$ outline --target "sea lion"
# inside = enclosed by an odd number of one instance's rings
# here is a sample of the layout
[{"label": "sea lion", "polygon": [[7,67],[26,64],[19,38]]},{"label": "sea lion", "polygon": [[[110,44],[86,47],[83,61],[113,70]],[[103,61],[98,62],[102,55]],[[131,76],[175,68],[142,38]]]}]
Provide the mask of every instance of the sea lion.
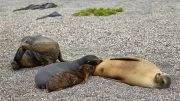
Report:
[{"label": "sea lion", "polygon": [[57,5],[53,3],[43,3],[45,4],[37,5],[31,4],[26,7],[25,7],[18,9],[12,11],[14,12],[24,10],[33,10],[38,9],[43,10],[44,9],[53,8],[57,7]]},{"label": "sea lion", "polygon": [[60,51],[59,46],[57,42],[47,37],[41,36],[42,35],[38,35],[36,36],[28,36],[24,37],[21,41],[21,44],[15,55],[13,62],[11,64],[13,69],[16,70],[20,69],[21,68],[29,68],[44,65],[50,64],[56,62],[57,59],[60,59],[58,60],[62,62],[66,61],[62,59],[62,56]]},{"label": "sea lion", "polygon": [[82,84],[86,82],[89,76],[93,74],[95,70],[95,66],[90,65],[86,64],[81,66],[80,67],[80,71],[75,71],[77,72],[73,71],[65,72],[60,72],[49,77],[46,86],[47,91],[50,92],[60,90],[65,88],[72,87],[74,85],[80,84],[80,83]]},{"label": "sea lion", "polygon": [[53,17],[62,16],[62,15],[55,11],[53,12],[48,15],[37,18],[36,20],[43,19],[49,17]]},{"label": "sea lion", "polygon": [[37,74],[35,76],[35,83],[37,88],[44,89],[46,88],[46,85],[48,81],[48,78],[53,75],[57,73],[68,72],[76,71],[80,71],[80,66],[84,64],[88,64],[94,66],[95,66],[101,62],[102,60],[97,57],[94,55],[87,55],[79,59],[72,61],[63,62],[50,64],[45,66],[39,70]]},{"label": "sea lion", "polygon": [[96,76],[100,76],[115,79],[118,81],[131,85],[136,86],[151,88],[159,88],[161,89],[170,87],[171,81],[170,77],[165,73],[164,73],[154,64],[147,60],[143,59],[127,57],[123,57],[125,58],[117,58],[105,59],[98,65],[96,67],[94,74]]}]

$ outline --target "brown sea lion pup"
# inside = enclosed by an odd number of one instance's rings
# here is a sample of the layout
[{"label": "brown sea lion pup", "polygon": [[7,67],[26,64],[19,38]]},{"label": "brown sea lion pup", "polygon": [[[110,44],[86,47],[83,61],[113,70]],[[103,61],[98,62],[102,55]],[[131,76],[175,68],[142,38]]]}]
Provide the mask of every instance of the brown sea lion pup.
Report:
[{"label": "brown sea lion pup", "polygon": [[35,84],[37,88],[41,89],[45,89],[46,87],[47,81],[48,83],[48,78],[58,73],[71,72],[73,71],[74,72],[80,71],[81,70],[81,66],[85,64],[89,64],[90,65],[95,66],[102,62],[103,61],[96,56],[94,55],[87,55],[85,56],[84,56],[80,58],[73,61],[60,62],[47,65],[40,69],[35,76]]},{"label": "brown sea lion pup", "polygon": [[115,79],[118,81],[131,85],[136,86],[151,88],[159,88],[161,89],[170,87],[171,81],[170,77],[165,73],[164,73],[154,64],[147,60],[143,59],[133,58],[126,57],[124,58],[116,58],[106,59],[98,65],[96,67],[96,71],[95,69],[94,75],[99,76]]},{"label": "brown sea lion pup", "polygon": [[46,37],[39,35],[37,36],[28,36],[24,37],[21,41],[21,44],[19,48],[16,53],[12,63],[11,64],[13,69],[16,70],[20,69],[21,68],[29,68],[44,65],[50,64],[56,62],[57,58],[58,59],[62,62],[64,61],[62,58],[62,57],[59,46],[57,42],[47,37]]},{"label": "brown sea lion pup", "polygon": [[86,82],[89,76],[93,74],[95,70],[95,66],[90,65],[86,64],[85,64],[80,67],[81,69],[82,70],[75,72],[76,71],[62,72],[61,74],[61,72],[51,76],[51,78],[50,76],[46,85],[46,88],[48,92],[56,91],[59,90],[74,86],[75,85],[80,84],[81,82],[81,84]]}]

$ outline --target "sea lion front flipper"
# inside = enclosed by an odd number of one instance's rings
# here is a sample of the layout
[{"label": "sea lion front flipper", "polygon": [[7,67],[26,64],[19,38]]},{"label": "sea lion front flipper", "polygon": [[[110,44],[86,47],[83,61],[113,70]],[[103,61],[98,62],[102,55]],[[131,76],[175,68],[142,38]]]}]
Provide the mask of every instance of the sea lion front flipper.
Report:
[{"label": "sea lion front flipper", "polygon": [[16,62],[20,61],[26,50],[21,47],[17,50],[17,51],[14,58],[14,61],[18,61]]},{"label": "sea lion front flipper", "polygon": [[82,84],[85,84],[87,82],[89,75],[89,73],[86,73],[85,76],[84,80],[80,83]]},{"label": "sea lion front flipper", "polygon": [[17,51],[14,58],[12,63],[11,64],[13,69],[16,70],[20,69],[20,62],[26,50],[21,47],[17,50]]}]

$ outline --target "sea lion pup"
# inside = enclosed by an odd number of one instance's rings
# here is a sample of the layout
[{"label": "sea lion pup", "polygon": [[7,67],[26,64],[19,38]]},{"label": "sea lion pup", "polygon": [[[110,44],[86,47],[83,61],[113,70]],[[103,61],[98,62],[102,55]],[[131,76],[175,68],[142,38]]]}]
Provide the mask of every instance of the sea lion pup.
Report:
[{"label": "sea lion pup", "polygon": [[73,71],[66,72],[62,72],[55,74],[48,78],[48,83],[47,81],[46,88],[48,92],[50,92],[59,90],[64,89],[69,87],[73,87],[71,86],[79,84],[81,83],[81,84],[86,82],[89,76],[93,74],[95,70],[95,66],[90,65],[86,64],[85,64],[81,66],[80,67],[80,71],[75,72]]},{"label": "sea lion pup", "polygon": [[156,65],[152,63],[147,60],[143,59],[133,58],[126,57],[124,58],[116,58],[106,59],[98,65],[96,67],[96,71],[95,69],[94,75],[99,76],[115,79],[118,81],[131,85],[136,86],[151,88],[159,88],[161,89],[170,87],[171,81],[170,77],[166,74],[162,72],[161,71]]},{"label": "sea lion pup", "polygon": [[35,76],[35,83],[37,88],[44,89],[46,88],[46,85],[48,81],[48,78],[57,73],[70,72],[74,71],[75,72],[80,71],[80,66],[84,64],[88,64],[94,66],[95,66],[101,62],[102,60],[97,57],[93,55],[87,55],[79,59],[72,61],[63,62],[55,63],[47,65],[39,70],[37,74]]},{"label": "sea lion pup", "polygon": [[59,59],[59,61],[64,62],[64,61],[61,54],[58,43],[51,39],[50,38],[39,35],[37,36],[28,36],[24,37],[21,41],[21,44],[15,55],[13,62],[11,64],[13,69],[16,70],[20,69],[21,68],[29,68],[44,65],[50,64],[56,62],[57,59]]}]

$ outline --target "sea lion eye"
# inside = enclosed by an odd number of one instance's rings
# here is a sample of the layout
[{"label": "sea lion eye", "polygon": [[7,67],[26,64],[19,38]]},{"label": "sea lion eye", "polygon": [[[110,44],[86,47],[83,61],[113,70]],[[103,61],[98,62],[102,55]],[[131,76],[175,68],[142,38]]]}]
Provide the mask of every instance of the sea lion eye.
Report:
[{"label": "sea lion eye", "polygon": [[95,61],[87,61],[86,64],[93,65],[97,65],[97,62]]},{"label": "sea lion eye", "polygon": [[91,61],[87,61],[88,65]]},{"label": "sea lion eye", "polygon": [[29,39],[25,40],[25,43],[31,45],[32,45],[33,40],[31,38],[27,38]]}]

